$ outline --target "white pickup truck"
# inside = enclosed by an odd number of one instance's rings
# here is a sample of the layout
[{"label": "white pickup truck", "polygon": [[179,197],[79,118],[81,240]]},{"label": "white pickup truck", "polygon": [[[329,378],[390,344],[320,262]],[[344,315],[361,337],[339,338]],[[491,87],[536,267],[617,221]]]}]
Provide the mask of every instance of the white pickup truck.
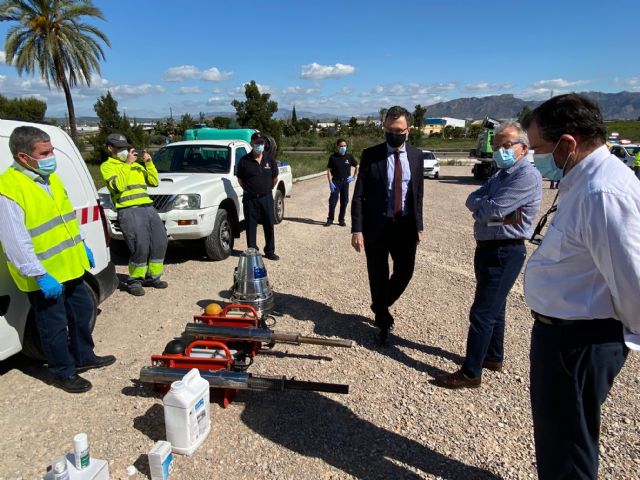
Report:
[{"label": "white pickup truck", "polygon": [[[235,169],[240,158],[251,151],[250,136],[256,130],[246,129],[225,130],[210,127],[185,131],[186,140],[165,145],[152,158],[159,172],[160,186],[147,189],[165,225],[170,240],[199,240],[203,242],[206,256],[213,260],[223,260],[231,254],[235,238],[239,238],[243,219],[242,198],[243,192],[235,175]],[[276,223],[280,223],[284,216],[284,199],[291,194],[293,182],[291,168],[287,163],[279,162],[279,179],[273,190],[275,217]],[[119,228],[116,212],[107,189],[104,187],[98,191],[110,226],[112,237],[117,240],[122,240],[122,234]]]}]

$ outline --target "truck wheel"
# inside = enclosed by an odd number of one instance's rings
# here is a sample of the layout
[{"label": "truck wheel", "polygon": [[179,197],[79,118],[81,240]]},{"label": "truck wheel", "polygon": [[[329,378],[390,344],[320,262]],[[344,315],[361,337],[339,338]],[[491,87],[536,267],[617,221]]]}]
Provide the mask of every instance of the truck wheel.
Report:
[{"label": "truck wheel", "polygon": [[233,228],[226,210],[222,209],[217,211],[213,230],[204,240],[205,252],[207,257],[212,260],[223,260],[229,257],[233,248],[234,239]]},{"label": "truck wheel", "polygon": [[[33,310],[30,309],[27,317],[22,344],[22,353],[28,357],[40,361],[44,361],[46,360],[43,352],[39,335],[35,321],[35,316]],[[92,312],[89,322],[90,331],[93,332],[97,316],[97,306],[98,302],[96,293],[86,281],[82,281],[89,295],[92,305],[93,305]]]},{"label": "truck wheel", "polygon": [[284,196],[281,190],[277,189],[275,194],[274,203],[274,210],[275,224],[278,224],[282,222],[284,217]]}]

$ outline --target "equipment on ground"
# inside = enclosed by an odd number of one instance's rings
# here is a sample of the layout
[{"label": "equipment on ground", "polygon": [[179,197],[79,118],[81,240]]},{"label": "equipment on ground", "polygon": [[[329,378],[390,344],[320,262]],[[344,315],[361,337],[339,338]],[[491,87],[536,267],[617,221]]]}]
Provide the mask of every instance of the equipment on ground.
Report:
[{"label": "equipment on ground", "polygon": [[476,158],[481,162],[473,165],[472,172],[475,179],[487,179],[497,171],[497,167],[492,158],[493,154],[493,146],[494,130],[501,123],[497,120],[486,116],[482,125],[482,132],[478,135],[476,148],[470,151],[470,156]]},{"label": "equipment on ground", "polygon": [[249,248],[240,255],[239,261],[234,273],[231,301],[237,303],[248,305],[254,307],[257,312],[262,316],[269,313],[273,310],[274,304],[273,292],[269,283],[266,269],[264,265],[263,258],[257,250],[253,248]]},{"label": "equipment on ground", "polygon": [[265,315],[260,316],[254,306],[241,304],[231,304],[223,308],[216,314],[206,314],[194,315],[194,323],[188,323],[182,337],[171,340],[166,346],[162,355],[153,355],[151,359],[152,367],[142,367],[140,374],[140,381],[154,384],[159,391],[167,391],[169,384],[180,378],[192,368],[198,369],[201,376],[209,382],[210,386],[221,390],[223,407],[227,407],[235,397],[237,389],[265,390],[307,390],[347,394],[349,389],[348,385],[329,383],[293,380],[282,377],[267,377],[250,375],[246,372],[265,345],[267,349],[273,348],[276,343],[299,344],[311,344],[349,348],[353,343],[349,340],[304,336],[298,333],[275,332],[266,327],[276,322]]}]

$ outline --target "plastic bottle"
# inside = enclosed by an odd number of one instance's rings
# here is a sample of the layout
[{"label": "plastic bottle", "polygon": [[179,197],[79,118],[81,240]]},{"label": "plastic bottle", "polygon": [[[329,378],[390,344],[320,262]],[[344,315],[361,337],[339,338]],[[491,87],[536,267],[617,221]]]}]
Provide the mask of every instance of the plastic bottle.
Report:
[{"label": "plastic bottle", "polygon": [[74,436],[73,440],[74,450],[74,465],[77,470],[82,470],[89,467],[90,461],[90,454],[88,440],[88,435],[85,433],[79,433]]},{"label": "plastic bottle", "polygon": [[52,462],[52,466],[53,478],[55,480],[69,480],[70,478],[69,471],[67,465],[67,461],[66,456],[62,455],[54,458]]},{"label": "plastic bottle", "polygon": [[171,444],[172,451],[176,453],[190,455],[195,451],[208,435],[211,427],[210,414],[209,383],[199,375],[199,371],[193,368],[179,381],[173,382],[170,390],[163,399],[166,433],[167,439]]}]

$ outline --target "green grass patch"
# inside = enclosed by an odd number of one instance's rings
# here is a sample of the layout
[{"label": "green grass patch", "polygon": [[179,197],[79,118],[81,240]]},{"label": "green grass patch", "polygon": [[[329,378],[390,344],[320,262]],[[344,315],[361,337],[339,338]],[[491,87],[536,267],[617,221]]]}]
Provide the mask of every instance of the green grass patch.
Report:
[{"label": "green grass patch", "polygon": [[85,161],[95,184],[97,190],[105,186],[100,170],[100,165],[95,164],[93,163],[89,163]]},{"label": "green grass patch", "polygon": [[626,139],[631,141],[634,143],[640,142],[640,121],[616,121],[612,122],[605,122],[605,126],[607,131],[607,137],[613,132],[619,132],[619,140]]},{"label": "green grass patch", "polygon": [[318,153],[309,154],[303,153],[287,152],[278,155],[278,160],[287,162],[291,165],[292,173],[294,178],[297,178],[308,175],[325,171],[327,164],[329,155],[326,153]]}]

